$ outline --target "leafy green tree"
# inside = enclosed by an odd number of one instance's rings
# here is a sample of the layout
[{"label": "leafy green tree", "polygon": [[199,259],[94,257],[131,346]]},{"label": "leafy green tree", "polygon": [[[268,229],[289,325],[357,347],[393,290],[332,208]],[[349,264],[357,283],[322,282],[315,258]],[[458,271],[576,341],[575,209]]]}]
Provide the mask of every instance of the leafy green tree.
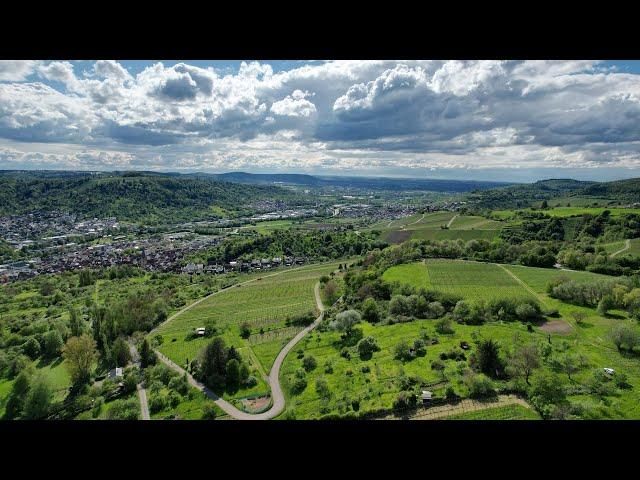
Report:
[{"label": "leafy green tree", "polygon": [[64,346],[62,352],[62,356],[66,361],[66,365],[72,380],[74,384],[80,384],[88,382],[94,362],[97,358],[97,353],[96,344],[94,340],[85,333],[79,337],[71,337]]},{"label": "leafy green tree", "polygon": [[75,336],[77,337],[85,333],[85,324],[81,313],[76,309],[70,306],[69,311],[69,327],[71,332],[71,336]]},{"label": "leafy green tree", "polygon": [[240,384],[240,363],[235,359],[230,359],[226,365],[226,380],[228,385],[234,387]]},{"label": "leafy green tree", "polygon": [[54,329],[49,331],[43,335],[44,343],[44,352],[47,357],[52,358],[58,356],[64,344],[62,337],[59,331]]},{"label": "leafy green tree", "polygon": [[247,322],[243,322],[240,327],[240,336],[245,339],[249,338],[251,334],[251,330],[250,326]]},{"label": "leafy green tree", "polygon": [[358,342],[357,347],[358,352],[361,359],[366,360],[371,358],[374,352],[379,351],[380,349],[374,337],[369,336],[362,339]]},{"label": "leafy green tree", "polygon": [[534,370],[540,367],[540,355],[538,346],[534,343],[526,345],[521,345],[517,346],[513,354],[509,357],[508,368],[515,376],[523,376],[527,385],[531,385],[529,379]]},{"label": "leafy green tree", "polygon": [[23,344],[23,351],[26,355],[32,359],[35,359],[39,357],[41,353],[41,347],[39,342],[33,337],[32,337]]},{"label": "leafy green tree", "polygon": [[311,355],[306,355],[303,359],[302,363],[304,370],[308,372],[316,368],[317,366],[317,362],[316,358]]},{"label": "leafy green tree", "polygon": [[341,332],[348,336],[352,330],[355,325],[361,321],[361,315],[358,311],[354,310],[347,310],[337,314],[335,318],[329,325],[330,328]]},{"label": "leafy green tree", "polygon": [[380,312],[376,301],[373,298],[369,297],[362,302],[362,319],[368,322],[372,323],[376,323],[380,321]]},{"label": "leafy green tree", "polygon": [[146,336],[139,345],[138,349],[139,353],[140,361],[141,366],[143,369],[156,364],[157,358],[155,353],[152,349]]},{"label": "leafy green tree", "polygon": [[492,339],[487,340],[481,340],[478,344],[476,351],[473,356],[475,365],[479,371],[491,377],[496,377],[500,375],[503,369],[503,363],[500,356],[498,343]]},{"label": "leafy green tree", "polygon": [[629,351],[633,350],[633,348],[640,344],[640,336],[634,326],[626,323],[615,325],[609,332],[609,337],[619,351],[623,350],[624,347]]},{"label": "leafy green tree", "polygon": [[40,375],[37,375],[32,381],[28,392],[25,399],[22,417],[25,419],[37,420],[46,418],[49,413],[53,396],[53,391],[47,379]]},{"label": "leafy green tree", "polygon": [[530,395],[530,400],[532,404],[544,418],[551,418],[555,408],[567,403],[564,385],[558,375],[551,373],[544,373],[535,377],[532,383],[532,387]]},{"label": "leafy green tree", "polygon": [[14,381],[10,395],[9,395],[5,409],[5,418],[10,419],[17,418],[22,413],[26,397],[28,393],[33,375],[32,368],[26,368],[20,372]]},{"label": "leafy green tree", "polygon": [[110,351],[111,359],[111,363],[113,367],[124,367],[130,362],[131,358],[130,349],[128,344],[123,337],[118,337],[111,346]]},{"label": "leafy green tree", "polygon": [[615,301],[612,295],[607,294],[602,297],[598,304],[597,311],[600,315],[605,316],[608,314],[609,310],[614,309],[616,305]]}]

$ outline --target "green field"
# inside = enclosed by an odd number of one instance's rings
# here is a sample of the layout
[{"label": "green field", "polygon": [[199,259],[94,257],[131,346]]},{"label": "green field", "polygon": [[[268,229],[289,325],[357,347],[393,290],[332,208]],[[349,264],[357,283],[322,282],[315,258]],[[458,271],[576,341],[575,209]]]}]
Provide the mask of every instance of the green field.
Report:
[{"label": "green field", "polygon": [[[606,317],[598,315],[594,309],[569,305],[549,297],[544,293],[546,282],[562,274],[578,281],[608,277],[587,272],[573,272],[509,265],[505,267],[522,281],[528,289],[497,265],[447,260],[428,260],[426,265],[417,263],[392,267],[383,274],[386,280],[403,280],[414,285],[424,285],[461,295],[470,300],[504,294],[512,296],[534,295],[547,306],[559,310],[559,320],[572,326],[569,332],[556,333],[545,330],[545,325],[534,326],[531,333],[522,322],[490,322],[480,325],[454,324],[454,334],[437,334],[434,320],[414,320],[408,323],[388,324],[361,323],[363,335],[374,337],[380,349],[368,360],[363,360],[354,352],[349,360],[341,355],[342,345],[339,333],[331,331],[314,331],[302,340],[300,346],[304,355],[311,355],[317,359],[317,368],[306,374],[307,385],[300,393],[293,393],[292,387],[296,372],[302,367],[302,356],[293,352],[285,360],[280,378],[288,398],[285,418],[319,418],[326,414],[353,414],[390,408],[400,389],[398,382],[405,375],[417,375],[436,396],[442,396],[447,386],[453,387],[455,393],[466,399],[468,392],[461,373],[462,363],[446,359],[443,375],[431,368],[431,361],[465,341],[473,345],[480,338],[496,340],[503,350],[518,342],[552,343],[553,349],[560,352],[568,348],[585,359],[587,365],[574,374],[569,384],[586,386],[597,370],[607,366],[627,375],[631,388],[602,400],[594,396],[577,393],[569,395],[569,400],[585,409],[585,418],[638,418],[640,414],[640,369],[637,358],[621,355],[607,338],[609,329],[617,323],[628,320],[614,316]],[[405,362],[393,358],[393,347],[402,340],[411,342],[425,334],[439,339],[438,343],[427,347],[425,356]],[[525,409],[508,407],[469,414],[473,418],[498,419],[537,418],[536,413]],[[316,381],[322,377],[327,381],[330,392],[329,400],[323,400],[316,391]],[[570,314],[574,311],[583,311],[587,316],[582,325],[577,325]],[[540,371],[551,368],[545,365]]]},{"label": "green field", "polygon": [[[461,239],[465,241],[476,239],[486,239],[491,240],[497,236],[504,223],[477,216],[458,215],[454,212],[437,212],[428,214],[418,214],[385,224],[379,223],[375,226],[383,231],[383,240],[392,243],[400,243],[409,239],[424,240],[452,240]],[[450,223],[449,228],[443,228]]]},{"label": "green field", "polygon": [[384,280],[405,282],[413,286],[429,288],[461,296],[465,298],[470,298],[531,297],[531,293],[500,267],[493,264],[452,260],[428,259],[423,262],[393,266],[382,275]]},{"label": "green field", "polygon": [[640,238],[630,239],[630,249],[622,253],[625,254],[629,254],[633,255],[640,256]]},{"label": "green field", "polygon": [[[581,207],[577,206],[565,207],[558,207],[541,210],[524,209],[518,211],[527,212],[532,212],[543,213],[546,215],[553,217],[567,217],[588,214],[595,216],[597,216],[607,209],[613,217],[628,214],[636,214],[640,213],[640,209],[632,208],[608,207]],[[515,214],[515,210],[492,210],[492,216],[505,219],[511,218]]]},{"label": "green field", "polygon": [[[191,339],[189,335],[196,328],[214,324],[228,345],[234,345],[250,366],[259,383],[250,389],[241,389],[233,398],[270,392],[269,388],[263,377],[267,375],[275,358],[283,345],[299,331],[299,327],[286,327],[285,320],[289,316],[316,310],[314,287],[320,276],[335,270],[339,262],[282,270],[278,275],[265,274],[249,283],[232,287],[214,295],[162,325],[153,335],[158,334],[162,336],[163,342],[158,349],[179,365],[184,365],[186,361],[196,358],[201,350],[212,339],[203,337]],[[247,339],[240,338],[240,325],[245,322],[251,327],[251,336]]]},{"label": "green field", "polygon": [[533,410],[518,404],[513,404],[504,406],[491,408],[454,415],[444,418],[446,420],[539,420],[541,417]]}]

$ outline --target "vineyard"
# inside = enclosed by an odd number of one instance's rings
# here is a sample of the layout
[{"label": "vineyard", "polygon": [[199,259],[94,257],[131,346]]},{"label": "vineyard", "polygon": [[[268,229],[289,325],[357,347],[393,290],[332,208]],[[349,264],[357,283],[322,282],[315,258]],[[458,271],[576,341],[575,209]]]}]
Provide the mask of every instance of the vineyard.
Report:
[{"label": "vineyard", "polygon": [[[187,360],[196,359],[202,348],[212,340],[212,336],[200,337],[194,336],[194,329],[201,327],[215,329],[214,336],[222,336],[227,344],[235,346],[243,357],[250,365],[259,382],[254,388],[240,390],[236,396],[260,394],[269,390],[261,372],[267,373],[282,346],[299,331],[300,327],[286,325],[287,318],[316,310],[314,287],[320,276],[336,269],[337,262],[284,271],[276,275],[257,277],[250,282],[222,290],[164,324],[156,332],[163,340],[158,350],[182,367]],[[248,339],[241,338],[241,327],[244,323],[251,329]]]},{"label": "vineyard", "polygon": [[383,278],[388,281],[398,281],[407,283],[413,286],[431,288],[461,296],[469,299],[482,298],[487,299],[499,297],[530,297],[531,295],[521,284],[502,269],[496,265],[483,263],[435,259],[428,259],[423,263],[405,264],[392,267],[384,273]]},{"label": "vineyard", "polygon": [[577,271],[550,269],[531,267],[527,267],[515,265],[505,265],[505,267],[537,292],[541,293],[545,292],[547,283],[551,280],[560,277],[566,277],[574,281],[581,282],[591,281],[601,279],[607,279],[612,277],[595,273],[583,271]]}]

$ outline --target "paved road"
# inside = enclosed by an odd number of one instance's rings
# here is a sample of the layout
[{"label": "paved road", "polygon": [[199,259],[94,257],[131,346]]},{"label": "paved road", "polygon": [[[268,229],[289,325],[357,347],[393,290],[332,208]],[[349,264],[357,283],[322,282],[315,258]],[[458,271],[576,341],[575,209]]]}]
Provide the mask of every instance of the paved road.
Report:
[{"label": "paved road", "polygon": [[630,241],[628,238],[625,242],[625,246],[621,249],[611,254],[610,257],[612,258],[625,251],[629,249],[630,249]]},{"label": "paved road", "polygon": [[[142,382],[139,382],[136,386],[141,409],[141,415],[143,420],[150,420],[150,417],[146,392],[142,385]],[[140,368],[140,362],[137,350],[131,341],[129,341],[129,348],[131,356],[132,362]]]},{"label": "paved road", "polygon": [[[318,309],[320,313],[313,323],[303,329],[292,339],[285,345],[276,358],[269,375],[268,380],[271,388],[272,404],[271,408],[264,412],[257,414],[250,414],[240,410],[227,401],[221,398],[203,384],[187,373],[189,383],[194,387],[202,391],[210,398],[224,411],[235,419],[242,420],[267,420],[275,417],[283,411],[285,406],[285,400],[279,380],[280,369],[284,360],[287,355],[300,340],[320,323],[324,315],[324,307],[320,295],[320,285],[318,282],[314,288],[315,297]],[[181,373],[185,373],[185,370],[156,350],[159,359],[169,367]]]}]

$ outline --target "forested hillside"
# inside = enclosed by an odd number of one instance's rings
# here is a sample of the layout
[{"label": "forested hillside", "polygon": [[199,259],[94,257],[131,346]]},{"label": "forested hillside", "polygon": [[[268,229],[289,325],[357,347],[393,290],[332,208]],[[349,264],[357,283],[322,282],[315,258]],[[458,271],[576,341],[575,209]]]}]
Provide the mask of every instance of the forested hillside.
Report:
[{"label": "forested hillside", "polygon": [[11,173],[0,176],[0,215],[18,214],[39,210],[55,210],[76,213],[83,217],[116,217],[121,220],[136,221],[195,220],[219,216],[222,210],[240,214],[250,212],[250,204],[262,200],[294,200],[294,194],[284,189],[274,186],[240,185],[208,179],[191,179],[142,173],[121,173],[67,176],[61,177]]}]

